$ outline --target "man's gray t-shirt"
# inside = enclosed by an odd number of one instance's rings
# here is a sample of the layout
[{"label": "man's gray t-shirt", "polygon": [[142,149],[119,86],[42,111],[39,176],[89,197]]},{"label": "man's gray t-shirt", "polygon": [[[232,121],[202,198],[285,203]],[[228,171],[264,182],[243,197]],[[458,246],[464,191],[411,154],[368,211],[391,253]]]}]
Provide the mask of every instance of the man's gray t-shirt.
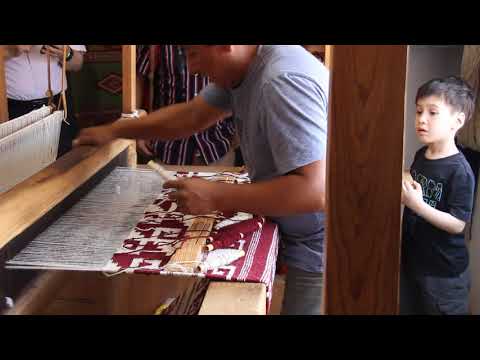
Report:
[{"label": "man's gray t-shirt", "polygon": [[[264,45],[258,47],[257,54],[241,84],[233,89],[222,89],[211,82],[200,94],[210,105],[232,111],[240,140],[242,153],[250,176],[253,182],[267,180],[284,175],[298,168],[326,158],[327,119],[329,79],[328,70],[313,56],[299,45]],[[324,213],[320,212],[291,216],[271,217],[279,226],[282,242],[281,253],[287,265],[311,272],[322,272],[323,265]]]}]

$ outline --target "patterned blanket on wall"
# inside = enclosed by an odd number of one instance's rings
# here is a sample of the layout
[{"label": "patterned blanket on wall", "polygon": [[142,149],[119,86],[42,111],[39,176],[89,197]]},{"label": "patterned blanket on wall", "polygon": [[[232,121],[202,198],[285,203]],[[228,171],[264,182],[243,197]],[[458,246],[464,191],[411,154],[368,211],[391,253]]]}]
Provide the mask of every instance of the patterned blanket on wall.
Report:
[{"label": "patterned blanket on wall", "polygon": [[84,56],[84,63],[81,71],[68,73],[68,82],[72,97],[71,98],[72,107],[80,127],[89,127],[109,122],[118,119],[121,113],[122,101],[122,50],[121,45],[86,45],[87,51]]},{"label": "patterned blanket on wall", "polygon": [[[217,213],[200,216],[187,215],[176,211],[178,205],[167,197],[171,189],[165,189],[159,195],[152,205],[146,209],[143,217],[104,268],[105,273],[116,274],[125,272],[130,273],[155,274],[181,276],[190,276],[212,280],[265,283],[267,291],[267,310],[271,301],[279,238],[277,226],[261,217],[245,213]],[[247,174],[178,172],[176,177],[198,177],[213,181],[220,181],[240,184],[249,182]]]}]

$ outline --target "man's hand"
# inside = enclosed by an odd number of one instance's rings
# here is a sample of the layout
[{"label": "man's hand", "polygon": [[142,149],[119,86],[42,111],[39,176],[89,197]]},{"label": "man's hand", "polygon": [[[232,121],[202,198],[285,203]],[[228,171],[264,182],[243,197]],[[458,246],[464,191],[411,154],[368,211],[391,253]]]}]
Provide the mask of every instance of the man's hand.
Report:
[{"label": "man's hand", "polygon": [[136,141],[137,151],[138,151],[142,154],[148,157],[153,157],[154,155],[148,145],[148,141],[144,140],[138,140]]},{"label": "man's hand", "polygon": [[215,200],[215,194],[218,194],[217,184],[213,182],[202,179],[189,178],[166,182],[163,187],[176,189],[176,191],[169,194],[169,198],[176,201],[179,211],[185,214],[200,215],[204,215],[209,214],[217,210]]},{"label": "man's hand", "polygon": [[56,57],[60,60],[63,60],[63,49],[65,45],[44,45],[41,50],[41,54],[49,54]]},{"label": "man's hand", "polygon": [[402,203],[406,206],[412,210],[416,212],[419,206],[424,202],[423,199],[422,188],[420,184],[414,181],[403,180],[402,185]]},{"label": "man's hand", "polygon": [[73,146],[86,145],[97,145],[97,146],[105,144],[111,141],[117,139],[111,126],[106,125],[102,126],[87,128],[81,130],[78,136],[73,142]]}]

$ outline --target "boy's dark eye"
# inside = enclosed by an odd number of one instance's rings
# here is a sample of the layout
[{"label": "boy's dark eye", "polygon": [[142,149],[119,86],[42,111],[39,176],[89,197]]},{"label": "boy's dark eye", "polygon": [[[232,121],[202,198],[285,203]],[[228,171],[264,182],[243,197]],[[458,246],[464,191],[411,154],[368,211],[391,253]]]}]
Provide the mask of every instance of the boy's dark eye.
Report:
[{"label": "boy's dark eye", "polygon": [[431,112],[429,113],[433,116],[438,115],[438,112]]}]

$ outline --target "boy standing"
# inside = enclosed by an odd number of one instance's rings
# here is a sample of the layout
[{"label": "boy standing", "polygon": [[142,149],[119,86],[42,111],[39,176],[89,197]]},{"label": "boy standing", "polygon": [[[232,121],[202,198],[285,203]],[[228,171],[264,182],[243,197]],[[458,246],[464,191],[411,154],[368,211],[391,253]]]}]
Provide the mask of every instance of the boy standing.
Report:
[{"label": "boy standing", "polygon": [[426,145],[417,152],[410,170],[413,181],[404,180],[402,186],[402,202],[405,206],[403,221],[400,310],[401,314],[469,314],[468,300],[470,284],[468,250],[465,243],[464,230],[471,217],[474,195],[474,178],[471,168],[463,155],[455,146],[455,134],[471,118],[474,108],[474,97],[472,89],[462,80],[456,77],[448,77],[441,79],[434,79],[421,86],[416,97],[416,133],[421,142]]}]

